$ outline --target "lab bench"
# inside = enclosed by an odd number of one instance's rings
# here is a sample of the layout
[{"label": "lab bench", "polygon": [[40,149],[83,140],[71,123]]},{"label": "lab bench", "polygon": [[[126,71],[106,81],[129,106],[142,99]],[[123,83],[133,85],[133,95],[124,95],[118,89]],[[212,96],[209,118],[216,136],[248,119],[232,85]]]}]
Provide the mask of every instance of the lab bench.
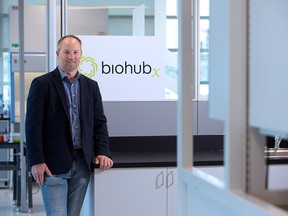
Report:
[{"label": "lab bench", "polygon": [[[11,159],[4,161],[0,161],[0,170],[3,171],[12,171],[13,173],[13,201],[15,205],[19,208],[21,207],[21,177],[22,179],[21,172],[21,158],[20,153],[21,155],[21,150],[20,143],[12,142],[0,142],[0,149],[1,149],[11,150],[12,155]],[[26,174],[24,177],[27,181],[27,187],[25,191],[27,192],[28,206],[29,209],[32,209],[33,205],[32,196],[32,179],[31,174],[29,169],[27,167]],[[24,146],[24,153],[26,149]]]}]

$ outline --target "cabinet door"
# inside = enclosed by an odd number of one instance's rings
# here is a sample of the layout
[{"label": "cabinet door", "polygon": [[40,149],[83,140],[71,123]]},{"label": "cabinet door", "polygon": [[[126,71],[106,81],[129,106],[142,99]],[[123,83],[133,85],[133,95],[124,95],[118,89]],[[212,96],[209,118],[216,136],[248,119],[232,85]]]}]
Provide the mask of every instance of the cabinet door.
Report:
[{"label": "cabinet door", "polygon": [[196,168],[201,170],[220,180],[220,181],[224,181],[224,167],[222,166],[198,166],[200,167],[196,167]]},{"label": "cabinet door", "polygon": [[177,209],[178,203],[178,180],[177,182],[178,177],[177,168],[168,168],[167,171],[166,181],[167,193],[167,216],[175,216],[179,215],[177,214],[178,208]]},{"label": "cabinet door", "polygon": [[280,164],[276,165],[269,165],[267,172],[267,176],[269,178],[265,181],[267,181],[268,190],[288,190],[288,184],[287,186],[288,178],[288,168],[287,164]]},{"label": "cabinet door", "polygon": [[115,168],[107,171],[95,171],[94,180],[94,206],[95,216],[149,216],[166,216],[166,189],[165,184],[166,172],[166,168]]},{"label": "cabinet door", "polygon": [[94,175],[91,175],[90,181],[88,186],[84,201],[81,209],[80,216],[90,216],[94,215]]}]

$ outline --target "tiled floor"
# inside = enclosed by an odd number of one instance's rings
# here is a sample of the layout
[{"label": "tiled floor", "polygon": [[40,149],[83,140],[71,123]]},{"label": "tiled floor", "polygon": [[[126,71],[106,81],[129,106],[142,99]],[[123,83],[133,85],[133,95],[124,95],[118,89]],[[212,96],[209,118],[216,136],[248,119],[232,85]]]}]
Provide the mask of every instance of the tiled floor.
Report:
[{"label": "tiled floor", "polygon": [[7,216],[30,216],[28,215],[35,216],[45,216],[45,213],[42,199],[41,190],[40,192],[39,187],[37,184],[33,184],[33,206],[32,211],[33,212],[29,213],[18,212],[15,205],[13,205],[13,191],[14,190],[5,188],[6,189],[1,188],[0,191],[0,215]]}]

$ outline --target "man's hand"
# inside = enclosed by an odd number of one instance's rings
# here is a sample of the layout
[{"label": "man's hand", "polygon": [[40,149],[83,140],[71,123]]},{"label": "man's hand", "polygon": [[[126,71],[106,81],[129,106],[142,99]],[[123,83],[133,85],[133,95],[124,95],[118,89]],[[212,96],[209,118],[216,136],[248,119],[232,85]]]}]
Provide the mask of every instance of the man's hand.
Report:
[{"label": "man's hand", "polygon": [[36,182],[37,183],[41,185],[45,184],[44,183],[44,174],[47,173],[47,175],[51,176],[52,174],[45,163],[40,163],[42,164],[37,164],[32,166],[31,171],[32,175],[34,178]]},{"label": "man's hand", "polygon": [[106,170],[112,167],[113,166],[113,162],[109,157],[102,155],[98,155],[95,159],[95,164],[99,164],[99,168],[102,170]]}]

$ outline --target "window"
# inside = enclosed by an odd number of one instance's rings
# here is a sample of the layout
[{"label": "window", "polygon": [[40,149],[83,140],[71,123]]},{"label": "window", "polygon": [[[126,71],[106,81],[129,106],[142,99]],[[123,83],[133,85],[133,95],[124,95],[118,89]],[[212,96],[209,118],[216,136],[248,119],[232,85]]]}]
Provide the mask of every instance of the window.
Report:
[{"label": "window", "polygon": [[[199,94],[197,95],[195,99],[204,100],[208,99],[209,91],[209,23],[210,25],[209,18],[209,0],[200,0],[200,27],[199,31],[200,41],[200,68],[199,75],[200,89],[198,90]],[[169,51],[177,55],[178,49],[178,30],[177,7],[177,0],[167,0],[167,8],[166,10],[167,14],[166,31],[167,47]],[[177,69],[170,65],[167,67],[167,71],[173,78],[177,80]]]}]

